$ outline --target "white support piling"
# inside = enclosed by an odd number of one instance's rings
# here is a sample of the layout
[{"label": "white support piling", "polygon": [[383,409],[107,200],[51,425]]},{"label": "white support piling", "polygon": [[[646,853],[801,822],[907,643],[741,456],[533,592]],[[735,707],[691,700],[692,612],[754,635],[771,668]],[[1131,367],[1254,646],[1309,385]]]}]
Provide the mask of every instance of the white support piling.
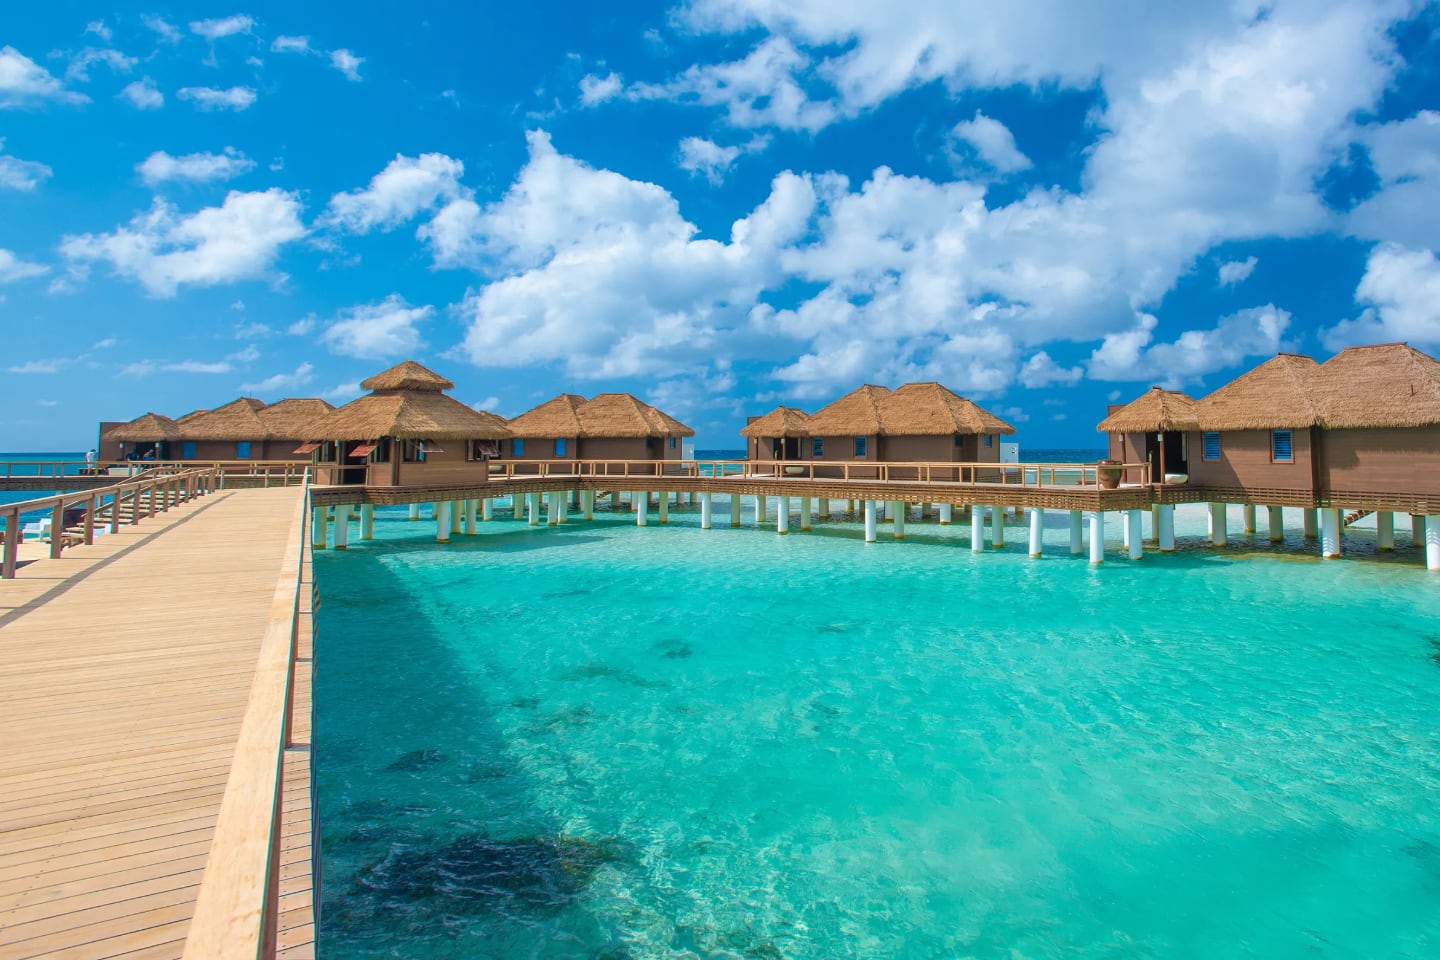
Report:
[{"label": "white support piling", "polygon": [[1208,503],[1212,546],[1228,546],[1228,537],[1226,504],[1222,503]]},{"label": "white support piling", "polygon": [[818,499],[818,518],[824,520],[830,519],[831,515],[831,500],[827,497],[823,497]]},{"label": "white support piling", "polygon": [[1303,536],[1307,539],[1314,539],[1318,536],[1317,515],[1316,510],[1308,507],[1302,509]]},{"label": "white support piling", "polygon": [[1245,504],[1242,508],[1243,533],[1248,534],[1255,534],[1257,525],[1256,522],[1256,507],[1251,504]]},{"label": "white support piling", "polygon": [[984,507],[977,505],[971,509],[970,519],[971,533],[971,550],[975,553],[983,552],[985,548],[984,529]]},{"label": "white support piling", "polygon": [[1427,534],[1426,517],[1423,515],[1411,515],[1412,535],[1412,543],[1417,546],[1425,543]]},{"label": "white support piling", "polygon": [[447,501],[437,501],[434,505],[434,515],[437,532],[436,536],[437,542],[444,543],[449,542],[451,531],[451,503]]},{"label": "white support piling", "polygon": [[924,521],[932,519],[932,503],[928,502],[922,502],[920,506],[920,520]]},{"label": "white support piling", "polygon": [[634,495],[634,502],[636,522],[637,526],[648,526],[649,496],[648,492],[636,492]]},{"label": "white support piling", "polygon": [[1133,509],[1127,512],[1126,522],[1130,533],[1128,551],[1128,557],[1132,560],[1141,559],[1143,555],[1142,534],[1142,511],[1138,509]]},{"label": "white support piling", "polygon": [[1321,512],[1321,537],[1322,557],[1327,558],[1339,558],[1342,554],[1341,527],[1343,523],[1340,510],[1335,508],[1323,508]]},{"label": "white support piling", "polygon": [[1385,511],[1377,511],[1376,516],[1377,540],[1377,550],[1394,551],[1394,519],[1393,512]]},{"label": "white support piling", "polygon": [[1095,511],[1090,514],[1090,529],[1089,560],[1091,564],[1101,564],[1104,560],[1105,513],[1101,511]]},{"label": "white support piling", "polygon": [[1440,515],[1432,515],[1425,518],[1425,531],[1426,559],[1427,571],[1440,571]]},{"label": "white support piling", "polygon": [[583,519],[586,521],[594,521],[594,513],[595,491],[591,490],[584,490],[581,494],[581,506]]},{"label": "white support piling", "polygon": [[574,491],[565,491],[561,496],[559,516],[559,524],[564,525],[568,524],[570,506],[575,495]]},{"label": "white support piling", "polygon": [[991,540],[992,546],[999,548],[1004,546],[1004,509],[999,506],[991,506]]},{"label": "white support piling", "polygon": [[1284,538],[1284,528],[1283,507],[1271,506],[1267,508],[1267,522],[1268,538],[1270,542],[1281,542]]},{"label": "white support piling", "polygon": [[768,512],[768,498],[764,495],[755,495],[755,525],[758,527],[764,525]]},{"label": "white support piling", "polygon": [[813,500],[809,497],[802,497],[799,501],[800,505],[799,528],[802,532],[811,530],[811,522]]},{"label": "white support piling", "polygon": [[700,523],[701,529],[712,529],[712,494],[708,492],[700,493]]},{"label": "white support piling", "polygon": [[347,549],[348,543],[348,534],[351,505],[337,506],[335,513],[334,542],[334,549],[339,550]]},{"label": "white support piling", "polygon": [[[327,545],[328,511],[323,507],[315,507],[312,512],[313,516],[312,525],[312,549],[325,549]],[[118,512],[119,506],[117,501],[114,511]]]},{"label": "white support piling", "polygon": [[777,534],[784,535],[789,534],[790,508],[790,498],[786,496],[777,497],[777,513],[776,528]]},{"label": "white support piling", "polygon": [[559,523],[560,502],[562,498],[561,494],[553,491],[545,494],[546,506],[546,524],[549,526],[557,526]]},{"label": "white support piling", "polygon": [[541,513],[541,493],[537,492],[532,492],[527,496],[528,504],[528,524],[531,526],[539,526]]},{"label": "white support piling", "polygon": [[1069,510],[1069,529],[1070,551],[1071,555],[1080,555],[1084,553],[1084,522],[1082,510]]},{"label": "white support piling", "polygon": [[670,494],[667,492],[661,492],[658,499],[658,522],[662,525],[667,525],[669,521]]},{"label": "white support piling", "polygon": [[1175,548],[1174,521],[1174,505],[1170,504],[1160,505],[1157,540],[1159,549],[1163,552],[1173,552]]},{"label": "white support piling", "polygon": [[476,526],[478,501],[475,499],[467,499],[465,502],[465,512],[464,531],[466,535],[474,535],[477,531]]},{"label": "white support piling", "polygon": [[371,540],[374,536],[374,504],[366,503],[361,505],[360,520],[360,540]]},{"label": "white support piling", "polygon": [[938,521],[939,525],[950,525],[953,520],[953,505],[949,503],[943,503],[939,505],[939,514]]},{"label": "white support piling", "polygon": [[904,539],[905,535],[906,503],[896,501],[891,503],[891,509],[893,525],[893,535],[896,540]]},{"label": "white support piling", "polygon": [[1122,525],[1122,542],[1123,548],[1128,555],[1131,544],[1131,527],[1129,523],[1127,511],[1121,515]]},{"label": "white support piling", "polygon": [[481,518],[482,522],[489,522],[494,520],[494,498],[486,497],[481,500]]},{"label": "white support piling", "polygon": [[872,543],[876,541],[877,514],[875,502],[867,499],[864,503],[864,538],[866,543]]},{"label": "white support piling", "polygon": [[413,521],[419,521],[421,518],[420,509],[421,505],[417,502],[409,503],[408,512],[408,520]]},{"label": "white support piling", "polygon": [[1031,509],[1029,533],[1029,557],[1036,558],[1041,557],[1043,550],[1044,516],[1045,510],[1037,507]]},{"label": "white support piling", "polygon": [[1150,510],[1150,531],[1148,539],[1158,541],[1159,537],[1161,504],[1152,504]]},{"label": "white support piling", "polygon": [[737,493],[733,493],[729,495],[729,506],[730,526],[733,528],[741,526],[741,496]]},{"label": "white support piling", "polygon": [[464,500],[451,501],[451,534],[463,534],[464,530]]}]

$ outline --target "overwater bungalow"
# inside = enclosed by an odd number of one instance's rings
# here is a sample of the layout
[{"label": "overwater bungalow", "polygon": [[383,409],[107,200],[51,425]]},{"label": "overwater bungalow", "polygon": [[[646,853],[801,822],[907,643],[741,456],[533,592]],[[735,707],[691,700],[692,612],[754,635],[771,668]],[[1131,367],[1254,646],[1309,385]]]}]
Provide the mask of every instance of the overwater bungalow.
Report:
[{"label": "overwater bungalow", "polygon": [[414,361],[405,361],[362,382],[361,387],[371,392],[312,421],[303,428],[307,442],[296,448],[297,452],[313,455],[319,483],[366,484],[379,486],[472,481],[487,470],[486,462],[500,453],[500,442],[511,437],[502,417],[472,408],[446,394],[455,384]]},{"label": "overwater bungalow", "polygon": [[505,452],[511,459],[529,461],[578,461],[582,460],[631,461],[680,460],[683,455],[682,439],[694,436],[693,430],[675,418],[627,393],[602,393],[589,400],[575,394],[562,394],[510,420],[507,425],[511,437]]},{"label": "overwater bungalow", "polygon": [[182,441],[175,452],[178,459],[211,461],[260,460],[270,459],[266,449],[269,430],[257,413],[266,405],[258,399],[242,397],[210,410],[198,411],[186,415],[183,423],[175,421],[181,432]]},{"label": "overwater bungalow", "polygon": [[1158,483],[1181,483],[1187,481],[1190,455],[1188,435],[1199,430],[1195,414],[1196,400],[1183,392],[1166,390],[1155,386],[1135,400],[1123,405],[1111,405],[1097,429],[1109,435],[1109,459],[1123,463],[1149,462],[1152,481]]},{"label": "overwater bungalow", "polygon": [[813,450],[803,452],[803,448],[811,438],[810,416],[801,410],[781,405],[763,416],[750,418],[740,434],[747,439],[747,460],[801,460],[813,455]]},{"label": "overwater bungalow", "polygon": [[148,413],[102,432],[102,459],[108,461],[151,459],[155,461],[163,461],[171,458],[175,452],[174,448],[182,438],[181,428],[171,418],[152,412]]}]

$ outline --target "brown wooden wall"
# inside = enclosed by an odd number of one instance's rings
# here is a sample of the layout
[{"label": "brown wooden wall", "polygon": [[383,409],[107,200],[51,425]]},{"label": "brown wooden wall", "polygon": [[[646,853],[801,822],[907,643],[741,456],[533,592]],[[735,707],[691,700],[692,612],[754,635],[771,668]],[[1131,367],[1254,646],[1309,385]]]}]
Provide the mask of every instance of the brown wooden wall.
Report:
[{"label": "brown wooden wall", "polygon": [[1271,458],[1271,432],[1267,430],[1220,431],[1221,455],[1219,461],[1208,461],[1203,458],[1203,432],[1188,433],[1190,484],[1198,486],[1241,487],[1262,490],[1287,490],[1314,491],[1311,454],[1312,448],[1309,428],[1292,430],[1293,463],[1272,463]]},{"label": "brown wooden wall", "polygon": [[1440,497],[1440,427],[1373,430],[1327,430],[1322,433],[1321,490],[1327,496],[1333,491],[1348,491]]}]

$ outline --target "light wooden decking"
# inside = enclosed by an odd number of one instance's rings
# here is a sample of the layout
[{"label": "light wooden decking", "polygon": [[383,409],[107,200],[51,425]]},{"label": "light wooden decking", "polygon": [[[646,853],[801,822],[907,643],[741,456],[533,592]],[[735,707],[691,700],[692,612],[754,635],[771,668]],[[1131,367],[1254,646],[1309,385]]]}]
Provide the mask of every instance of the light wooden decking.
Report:
[{"label": "light wooden decking", "polygon": [[[295,534],[302,490],[291,488],[217,493],[67,552],[61,560],[36,560],[0,586],[0,957],[180,957],[215,823],[287,542]],[[286,801],[281,945],[291,957],[314,955],[309,923],[309,603],[303,608],[294,740],[285,762]]]}]

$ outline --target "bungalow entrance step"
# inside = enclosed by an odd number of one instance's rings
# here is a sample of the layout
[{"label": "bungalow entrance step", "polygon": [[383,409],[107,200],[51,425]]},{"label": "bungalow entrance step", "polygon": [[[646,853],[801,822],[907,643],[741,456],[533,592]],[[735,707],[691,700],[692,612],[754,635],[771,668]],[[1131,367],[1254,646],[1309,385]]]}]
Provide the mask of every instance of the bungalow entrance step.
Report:
[{"label": "bungalow entrance step", "polygon": [[1344,526],[1349,526],[1358,521],[1373,514],[1376,511],[1370,510],[1357,510],[1347,514],[1344,519]]}]

